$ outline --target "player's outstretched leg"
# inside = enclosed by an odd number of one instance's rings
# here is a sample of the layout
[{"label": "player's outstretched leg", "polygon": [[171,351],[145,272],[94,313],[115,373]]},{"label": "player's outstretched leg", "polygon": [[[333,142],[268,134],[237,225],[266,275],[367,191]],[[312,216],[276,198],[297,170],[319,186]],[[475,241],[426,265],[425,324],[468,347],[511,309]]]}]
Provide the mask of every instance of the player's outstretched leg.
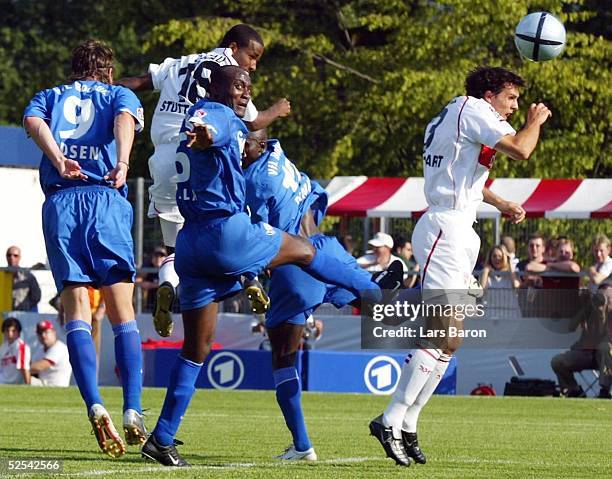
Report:
[{"label": "player's outstretched leg", "polygon": [[[282,232],[283,236],[280,251],[267,267],[272,268],[285,264],[294,264],[300,267],[306,272],[318,280],[322,282],[339,286],[349,290],[363,301],[374,303],[380,303],[383,299],[383,293],[380,287],[386,287],[386,281],[378,283],[373,281],[369,273],[346,264],[341,260],[317,248],[316,244],[313,239],[309,240]],[[390,278],[389,275],[382,278]]]},{"label": "player's outstretched leg", "polygon": [[[275,457],[278,459],[292,461],[304,460],[309,461],[317,461],[317,455],[308,436],[301,403],[301,381],[297,370],[295,366],[297,351],[302,337],[303,325],[284,322],[278,326],[266,328],[272,348],[273,373],[276,391],[276,398],[285,420],[286,424],[292,435],[293,442],[283,453]],[[299,320],[305,320],[304,315],[300,315]]]}]

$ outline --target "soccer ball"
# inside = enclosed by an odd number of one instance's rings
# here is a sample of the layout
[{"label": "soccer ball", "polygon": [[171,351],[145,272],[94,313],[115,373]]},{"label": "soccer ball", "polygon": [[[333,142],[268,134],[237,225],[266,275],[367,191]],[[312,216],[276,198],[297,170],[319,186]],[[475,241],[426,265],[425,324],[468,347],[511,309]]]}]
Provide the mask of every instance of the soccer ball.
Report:
[{"label": "soccer ball", "polygon": [[521,56],[533,61],[545,61],[550,60],[556,57],[564,50],[566,41],[566,33],[564,25],[555,17],[549,13],[545,12],[536,12],[527,15],[522,19],[516,28],[514,38],[516,46]]}]

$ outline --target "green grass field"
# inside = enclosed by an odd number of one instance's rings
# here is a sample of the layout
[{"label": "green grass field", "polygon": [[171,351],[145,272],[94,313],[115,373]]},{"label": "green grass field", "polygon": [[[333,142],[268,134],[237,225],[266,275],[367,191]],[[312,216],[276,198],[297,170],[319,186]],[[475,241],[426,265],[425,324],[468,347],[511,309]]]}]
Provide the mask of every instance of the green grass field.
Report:
[{"label": "green grass field", "polygon": [[[141,459],[136,447],[131,447],[123,458],[114,461],[99,452],[77,389],[50,389],[0,386],[0,458],[51,458],[65,461],[62,476],[131,478],[174,477],[272,478],[305,477],[318,479],[335,477],[496,478],[558,477],[581,478],[612,478],[612,401],[589,399],[459,397],[435,396],[421,415],[419,435],[421,444],[428,457],[428,465],[403,468],[384,458],[378,442],[368,435],[368,422],[384,408],[389,398],[364,395],[304,393],[304,405],[310,434],[320,459],[318,463],[280,463],[270,458],[291,442],[272,392],[198,390],[177,437],[186,443],[179,450],[194,467],[188,470],[172,470]],[[154,426],[165,390],[145,389],[143,403],[148,409],[148,426]],[[121,391],[117,388],[102,388],[106,405],[120,427]]]}]

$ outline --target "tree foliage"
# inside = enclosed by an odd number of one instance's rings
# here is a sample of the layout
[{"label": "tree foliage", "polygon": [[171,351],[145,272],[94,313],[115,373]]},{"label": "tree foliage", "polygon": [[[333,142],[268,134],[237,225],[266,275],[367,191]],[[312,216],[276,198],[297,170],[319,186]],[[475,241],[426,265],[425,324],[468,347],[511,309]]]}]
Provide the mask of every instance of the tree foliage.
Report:
[{"label": "tree foliage", "polygon": [[[255,102],[261,110],[283,95],[292,101],[292,116],[274,123],[270,133],[279,138],[295,163],[315,177],[342,175],[417,176],[422,174],[421,156],[424,127],[452,97],[463,94],[465,73],[481,64],[504,66],[524,76],[529,84],[524,90],[521,109],[510,122],[519,129],[529,102],[545,101],[555,114],[544,129],[541,143],[529,163],[498,161],[492,173],[499,177],[610,177],[610,108],[612,92],[609,63],[610,43],[605,2],[542,0],[448,0],[437,2],[426,0],[295,0],[191,1],[131,0],[38,2],[21,0],[0,1],[4,15],[0,29],[0,115],[4,123],[20,124],[23,108],[35,91],[61,82],[67,75],[71,48],[84,38],[95,37],[108,41],[116,51],[119,74],[143,74],[149,62],[160,62],[166,57],[213,49],[229,26],[245,21],[260,29],[266,44],[266,52],[254,77]],[[568,47],[561,57],[548,63],[523,62],[514,49],[512,32],[523,14],[544,9],[557,15],[568,27]],[[152,150],[147,135],[139,136],[136,153],[140,161],[137,172],[146,175],[146,158]],[[149,93],[141,96],[150,117],[157,96]]]}]

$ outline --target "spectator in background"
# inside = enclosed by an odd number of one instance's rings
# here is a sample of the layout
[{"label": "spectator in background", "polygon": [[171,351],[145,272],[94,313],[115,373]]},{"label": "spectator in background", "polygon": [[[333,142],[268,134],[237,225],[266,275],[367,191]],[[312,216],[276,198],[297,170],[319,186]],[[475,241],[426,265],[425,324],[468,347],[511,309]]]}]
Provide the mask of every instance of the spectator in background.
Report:
[{"label": "spectator in background", "polygon": [[15,318],[9,317],[2,322],[2,331],[4,339],[0,347],[0,384],[30,384],[30,359],[31,355],[29,346],[25,342],[20,336],[22,329],[21,323]]},{"label": "spectator in background", "polygon": [[[106,313],[106,307],[103,296],[101,291],[90,285],[86,285],[90,309],[92,315],[91,320],[91,334],[96,352],[96,358],[97,370],[99,370],[102,333],[101,329],[103,320]],[[64,309],[58,293],[49,303],[58,311],[57,320],[60,325],[65,326],[66,322],[66,318],[64,313]]]},{"label": "spectator in background", "polygon": [[612,306],[612,280],[608,279],[599,285],[596,295],[590,292],[583,291],[583,306],[571,320],[568,326],[569,331],[575,331],[580,325],[581,335],[577,342],[572,345],[569,351],[554,356],[551,361],[551,367],[557,376],[562,395],[568,397],[585,397],[585,393],[574,377],[574,373],[587,369],[594,369],[599,370],[600,398],[610,399],[610,387],[612,383],[612,333],[610,329]]},{"label": "spectator in background", "polygon": [[557,238],[551,238],[546,242],[546,246],[544,254],[544,260],[547,262],[552,262],[556,261],[557,257],[557,251],[560,238],[561,239],[565,239],[565,237],[559,237]]},{"label": "spectator in background", "polygon": [[529,237],[528,244],[528,258],[519,262],[517,265],[517,269],[522,275],[522,281],[521,286],[523,287],[542,288],[542,278],[536,274],[528,274],[541,267],[538,265],[545,265],[546,263],[544,258],[545,246],[545,241],[543,236],[538,233],[534,233]]},{"label": "spectator in background", "polygon": [[36,329],[38,340],[43,347],[43,350],[36,354],[30,367],[31,379],[31,385],[36,386],[49,386],[68,387],[72,373],[67,346],[61,341],[57,339],[56,331],[52,322],[47,320],[43,320],[38,323]]},{"label": "spectator in background", "polygon": [[594,258],[594,264],[588,269],[589,285],[591,291],[595,292],[601,283],[612,274],[612,258],[610,257],[611,245],[609,238],[604,233],[596,236],[592,244],[592,251]]},{"label": "spectator in background", "polygon": [[159,277],[158,272],[164,260],[168,256],[166,248],[162,246],[158,246],[153,251],[150,261],[150,267],[155,268],[157,271],[146,273],[144,277],[137,279],[137,282],[146,293],[145,304],[146,311],[153,311],[155,303],[156,294],[159,283]]},{"label": "spectator in background", "polygon": [[404,237],[398,236],[394,242],[394,246],[395,254],[403,261],[407,268],[409,274],[404,281],[404,288],[412,288],[417,282],[418,278],[419,266],[413,255],[412,243]]},{"label": "spectator in background", "polygon": [[516,257],[516,248],[514,239],[511,236],[507,235],[501,238],[501,245],[504,249],[509,258],[510,264],[513,270],[516,270],[518,265],[519,261],[518,257]]},{"label": "spectator in background", "polygon": [[392,237],[386,233],[378,232],[368,243],[369,246],[373,248],[373,252],[360,257],[357,260],[358,265],[370,272],[378,272],[386,270],[392,262],[398,260],[402,262],[404,273],[404,281],[406,278],[408,269],[403,261],[398,257],[392,254],[392,251],[394,244]]},{"label": "spectator in background", "polygon": [[[23,269],[13,272],[12,309],[16,311],[37,311],[37,305],[41,298],[41,291],[38,282],[32,273]],[[15,246],[10,246],[6,252],[7,263],[9,267],[20,268],[21,251],[19,247]]]},{"label": "spectator in background", "polygon": [[[574,245],[571,239],[565,238],[561,238],[557,240],[556,260],[539,265],[534,265],[531,270],[535,272],[549,272],[572,273],[580,273],[581,267],[577,262],[573,261],[574,253]],[[542,278],[543,282],[543,288],[548,289],[578,289],[580,285],[580,278],[577,276],[569,276],[555,277],[547,276]]]},{"label": "spectator in background", "polygon": [[483,289],[492,288],[502,288],[507,289],[518,288],[520,283],[510,262],[509,256],[506,253],[504,247],[500,245],[495,245],[489,252],[486,263],[482,271],[480,282]]},{"label": "spectator in background", "polygon": [[353,256],[355,255],[355,249],[356,249],[354,240],[352,236],[353,235],[346,235],[341,238],[341,243],[342,245],[349,254]]}]

